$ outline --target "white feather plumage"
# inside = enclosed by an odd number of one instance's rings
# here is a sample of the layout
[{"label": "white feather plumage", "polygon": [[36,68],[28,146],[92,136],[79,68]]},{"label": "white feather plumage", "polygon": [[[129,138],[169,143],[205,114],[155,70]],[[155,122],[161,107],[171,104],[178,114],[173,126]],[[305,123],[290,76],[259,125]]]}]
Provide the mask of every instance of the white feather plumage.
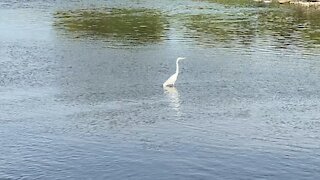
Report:
[{"label": "white feather plumage", "polygon": [[163,83],[163,87],[173,87],[178,77],[179,71],[179,61],[185,59],[184,57],[178,57],[176,61],[176,71],[173,75],[168,78],[168,80],[167,80]]}]

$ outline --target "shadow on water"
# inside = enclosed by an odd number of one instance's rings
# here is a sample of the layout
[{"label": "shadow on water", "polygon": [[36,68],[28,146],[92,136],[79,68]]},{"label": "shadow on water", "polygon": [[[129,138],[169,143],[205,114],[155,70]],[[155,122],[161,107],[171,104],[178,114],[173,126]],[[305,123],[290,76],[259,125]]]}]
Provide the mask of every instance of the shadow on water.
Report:
[{"label": "shadow on water", "polygon": [[166,19],[159,11],[147,9],[106,9],[100,10],[96,9],[90,10],[82,10],[67,11],[59,11],[54,14],[55,19],[54,26],[58,29],[64,29],[76,38],[83,37],[103,38],[117,43],[120,42],[126,44],[140,44],[161,42],[165,37]]}]

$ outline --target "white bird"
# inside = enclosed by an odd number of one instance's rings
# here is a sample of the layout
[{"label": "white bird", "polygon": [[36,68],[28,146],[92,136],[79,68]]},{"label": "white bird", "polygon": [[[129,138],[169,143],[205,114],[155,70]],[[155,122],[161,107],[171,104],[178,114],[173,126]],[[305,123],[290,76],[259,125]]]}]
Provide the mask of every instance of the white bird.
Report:
[{"label": "white bird", "polygon": [[179,64],[178,64],[180,60],[182,60],[186,58],[184,57],[178,57],[176,61],[176,72],[167,80],[163,83],[163,87],[173,87],[177,79],[179,72]]}]

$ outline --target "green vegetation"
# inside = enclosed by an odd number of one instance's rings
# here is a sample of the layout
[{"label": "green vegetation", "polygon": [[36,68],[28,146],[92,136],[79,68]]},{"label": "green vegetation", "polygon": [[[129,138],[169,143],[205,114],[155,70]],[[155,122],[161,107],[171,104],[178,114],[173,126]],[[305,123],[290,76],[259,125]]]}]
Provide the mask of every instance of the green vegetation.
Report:
[{"label": "green vegetation", "polygon": [[309,46],[320,45],[320,11],[307,11],[304,9],[294,7],[284,8],[253,8],[249,10],[234,12],[233,14],[229,13],[224,13],[192,15],[188,18],[184,19],[186,20],[185,24],[193,35],[202,44],[210,45],[210,42],[220,42],[220,44],[228,45],[229,43],[246,45],[251,44],[257,36],[262,37],[272,37],[279,46],[284,47],[291,45],[298,45]]},{"label": "green vegetation", "polygon": [[247,18],[241,17],[220,15],[192,15],[189,21],[187,21],[186,25],[193,33],[195,37],[200,37],[197,39],[203,43],[205,43],[213,40],[218,42],[227,44],[233,41],[237,41],[239,43],[243,44],[247,44],[251,42],[252,38],[255,34],[254,26],[251,21]]},{"label": "green vegetation", "polygon": [[312,42],[312,44],[316,44],[320,45],[320,30],[319,32],[320,26],[320,12],[316,11],[307,11],[303,9],[299,8],[295,8],[290,11],[273,11],[261,13],[260,12],[258,20],[259,24],[259,32],[262,34],[271,34],[279,39],[284,38],[292,44],[294,44],[301,38],[306,40],[306,42]]},{"label": "green vegetation", "polygon": [[227,5],[243,6],[250,6],[254,4],[257,4],[252,0],[203,0],[206,1],[216,3]]},{"label": "green vegetation", "polygon": [[[211,13],[207,11],[203,13],[191,14],[181,14],[173,15],[170,19],[159,11],[147,9],[103,9],[64,11],[60,11],[55,14],[55,27],[63,30],[76,37],[88,36],[89,37],[97,37],[118,43],[132,43],[136,44],[157,43],[163,41],[166,37],[168,27],[169,23],[174,26],[175,22],[179,22],[179,27],[175,27],[176,33],[182,33],[203,45],[213,45],[217,44],[224,45],[250,45],[257,39],[270,39],[272,36],[272,43],[278,44],[277,46],[284,47],[293,45],[300,46],[320,46],[320,11],[314,11],[292,6],[280,6],[273,5],[266,7],[260,5],[249,0],[239,0],[235,1],[221,0],[206,0],[206,1],[224,4],[228,6],[224,11]],[[183,29],[181,25],[188,28]]]},{"label": "green vegetation", "polygon": [[135,43],[140,43],[157,42],[161,41],[165,35],[164,31],[166,24],[166,19],[162,16],[160,12],[155,11],[151,10],[139,9],[109,9],[105,10],[92,10],[60,11],[55,14],[55,27],[65,29],[72,32],[77,36],[88,36],[86,35],[95,36],[102,36],[110,39],[114,38],[118,41],[122,41],[126,43],[130,42]]}]

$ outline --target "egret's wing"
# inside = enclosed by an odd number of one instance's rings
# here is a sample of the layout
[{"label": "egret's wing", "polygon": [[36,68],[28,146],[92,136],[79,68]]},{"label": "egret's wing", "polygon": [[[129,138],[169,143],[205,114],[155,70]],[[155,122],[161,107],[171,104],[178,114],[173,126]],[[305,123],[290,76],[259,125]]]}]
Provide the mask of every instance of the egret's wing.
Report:
[{"label": "egret's wing", "polygon": [[166,81],[165,82],[163,85],[170,85],[174,84],[177,79],[177,78],[176,74],[172,74],[174,75],[170,76],[168,80]]}]

